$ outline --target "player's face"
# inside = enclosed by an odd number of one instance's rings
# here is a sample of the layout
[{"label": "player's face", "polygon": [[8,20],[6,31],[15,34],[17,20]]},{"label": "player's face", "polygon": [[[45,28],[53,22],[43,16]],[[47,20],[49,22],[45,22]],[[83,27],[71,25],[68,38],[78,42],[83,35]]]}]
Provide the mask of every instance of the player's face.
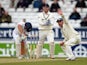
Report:
[{"label": "player's face", "polygon": [[59,22],[58,23],[59,27],[61,27],[62,29],[63,25],[63,21]]},{"label": "player's face", "polygon": [[43,7],[43,11],[47,13],[49,11],[49,7],[45,7],[47,6]]}]

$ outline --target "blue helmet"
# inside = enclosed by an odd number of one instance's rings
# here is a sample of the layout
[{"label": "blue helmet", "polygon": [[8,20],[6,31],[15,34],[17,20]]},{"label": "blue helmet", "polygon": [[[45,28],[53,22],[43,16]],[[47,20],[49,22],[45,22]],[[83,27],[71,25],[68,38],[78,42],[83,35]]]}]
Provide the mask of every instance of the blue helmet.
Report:
[{"label": "blue helmet", "polygon": [[26,22],[25,25],[25,30],[28,32],[32,31],[32,24],[30,22]]}]

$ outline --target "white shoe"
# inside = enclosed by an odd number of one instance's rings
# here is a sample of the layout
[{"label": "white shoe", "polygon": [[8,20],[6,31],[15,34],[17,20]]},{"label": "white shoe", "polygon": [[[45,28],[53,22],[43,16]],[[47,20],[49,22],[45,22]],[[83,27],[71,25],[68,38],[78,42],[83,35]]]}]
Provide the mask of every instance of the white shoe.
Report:
[{"label": "white shoe", "polygon": [[70,58],[66,58],[66,61],[70,60]]},{"label": "white shoe", "polygon": [[52,59],[56,58],[52,55],[50,55],[50,58]]},{"label": "white shoe", "polygon": [[24,55],[25,60],[26,59],[29,59],[29,57],[27,53],[26,55]]},{"label": "white shoe", "polygon": [[18,59],[22,59],[24,57],[20,56],[19,55]]},{"label": "white shoe", "polygon": [[36,54],[35,57],[36,59],[40,59],[39,58]]},{"label": "white shoe", "polygon": [[74,57],[70,58],[67,58],[66,61],[73,61],[77,59]]},{"label": "white shoe", "polygon": [[55,59],[55,57],[50,57],[51,59]]},{"label": "white shoe", "polygon": [[76,60],[76,57],[72,57],[71,60]]},{"label": "white shoe", "polygon": [[17,57],[19,58],[17,59],[22,59],[24,56],[25,55],[21,55]]},{"label": "white shoe", "polygon": [[23,58],[28,59],[30,58],[27,56]]}]

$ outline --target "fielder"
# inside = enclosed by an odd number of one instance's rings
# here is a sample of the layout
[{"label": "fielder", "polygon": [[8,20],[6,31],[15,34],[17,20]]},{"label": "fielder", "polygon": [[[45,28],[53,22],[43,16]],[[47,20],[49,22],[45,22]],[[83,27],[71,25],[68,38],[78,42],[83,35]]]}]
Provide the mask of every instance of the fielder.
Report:
[{"label": "fielder", "polygon": [[40,13],[38,17],[39,22],[38,20],[39,26],[39,43],[37,45],[37,53],[36,58],[40,58],[41,56],[41,54],[44,42],[47,37],[47,41],[48,40],[50,47],[50,58],[54,58],[54,33],[52,29],[53,29],[54,17],[53,18],[52,13],[49,12],[49,5],[47,4],[43,4],[42,8],[43,10],[44,11]]},{"label": "fielder", "polygon": [[13,37],[15,41],[16,47],[16,57],[18,57],[18,59],[22,59],[24,57],[28,59],[28,49],[26,41],[28,34],[32,29],[32,27],[31,23],[25,21],[25,19],[23,19],[23,21],[18,23],[15,28],[13,32]]},{"label": "fielder", "polygon": [[57,22],[58,24],[61,29],[62,34],[64,35],[64,39],[63,42],[60,43],[60,45],[63,50],[67,56],[68,58],[65,60],[75,60],[76,58],[73,53],[71,47],[72,46],[77,44],[80,43],[81,39],[81,38],[78,32],[74,30],[74,28],[69,24],[70,23],[66,21],[61,10],[58,11],[58,13],[63,17],[59,17],[57,20]]}]

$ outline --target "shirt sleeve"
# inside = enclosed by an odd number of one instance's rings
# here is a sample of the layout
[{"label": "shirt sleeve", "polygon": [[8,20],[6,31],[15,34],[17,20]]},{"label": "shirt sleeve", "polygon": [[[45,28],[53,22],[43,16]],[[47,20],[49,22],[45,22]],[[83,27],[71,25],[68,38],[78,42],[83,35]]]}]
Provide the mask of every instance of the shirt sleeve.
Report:
[{"label": "shirt sleeve", "polygon": [[63,14],[62,17],[63,19],[65,24],[68,24],[68,22],[65,18]]},{"label": "shirt sleeve", "polygon": [[54,16],[52,14],[50,19],[51,21],[51,25],[53,25],[55,20]]},{"label": "shirt sleeve", "polygon": [[45,21],[44,23],[41,15],[42,14],[38,15],[38,21],[39,25],[44,25],[45,23]]},{"label": "shirt sleeve", "polygon": [[66,42],[67,40],[68,39],[64,38],[63,42]]}]

